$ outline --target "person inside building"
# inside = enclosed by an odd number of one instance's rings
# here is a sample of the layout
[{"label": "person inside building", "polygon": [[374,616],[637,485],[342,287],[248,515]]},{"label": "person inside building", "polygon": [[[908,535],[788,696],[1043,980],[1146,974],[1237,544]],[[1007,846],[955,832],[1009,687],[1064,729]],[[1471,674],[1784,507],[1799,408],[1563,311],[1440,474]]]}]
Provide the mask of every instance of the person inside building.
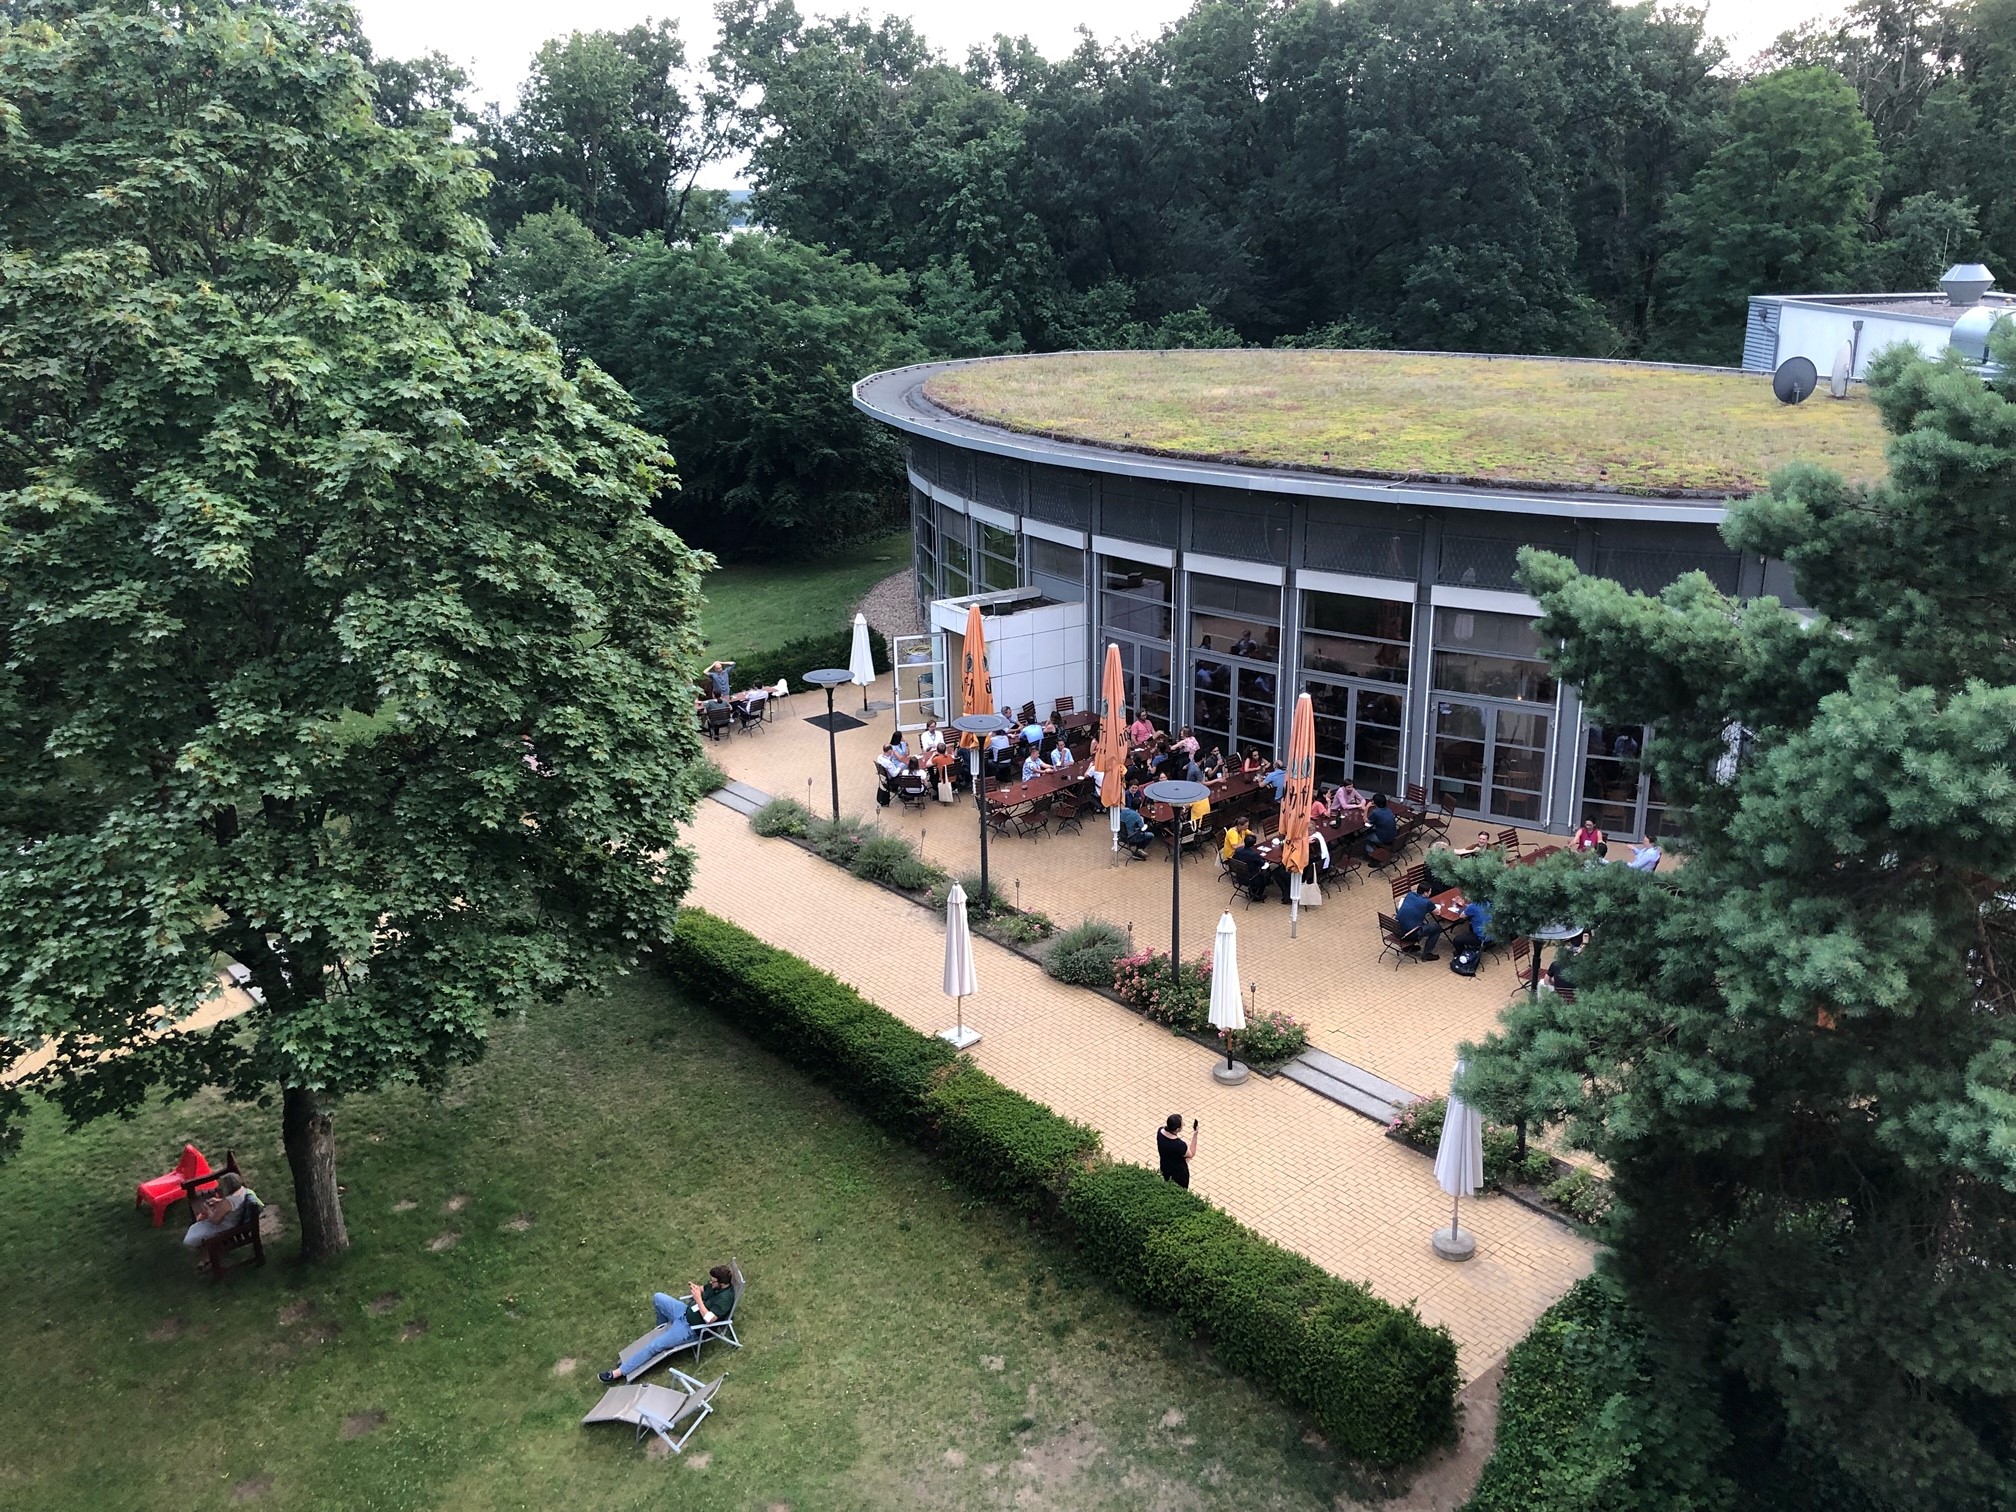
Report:
[{"label": "person inside building", "polygon": [[1436,914],[1430,883],[1424,880],[1399,900],[1395,916],[1402,940],[1420,945],[1422,961],[1438,960],[1438,947],[1443,934],[1443,926]]}]

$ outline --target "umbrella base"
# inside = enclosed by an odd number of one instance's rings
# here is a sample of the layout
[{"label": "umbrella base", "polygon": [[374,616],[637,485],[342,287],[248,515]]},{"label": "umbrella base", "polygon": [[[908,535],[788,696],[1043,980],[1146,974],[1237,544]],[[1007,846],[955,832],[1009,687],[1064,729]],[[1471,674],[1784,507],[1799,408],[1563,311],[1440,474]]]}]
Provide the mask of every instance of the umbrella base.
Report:
[{"label": "umbrella base", "polygon": [[1456,1232],[1445,1226],[1436,1230],[1432,1237],[1432,1245],[1435,1253],[1442,1259],[1459,1262],[1471,1259],[1475,1255],[1476,1241],[1473,1231]]},{"label": "umbrella base", "polygon": [[1235,1061],[1229,1065],[1221,1063],[1215,1064],[1212,1073],[1213,1079],[1221,1085],[1229,1086],[1240,1085],[1248,1080],[1250,1072],[1246,1065]]},{"label": "umbrella base", "polygon": [[965,1050],[981,1042],[982,1035],[970,1025],[940,1030],[936,1036],[949,1042],[957,1049]]}]

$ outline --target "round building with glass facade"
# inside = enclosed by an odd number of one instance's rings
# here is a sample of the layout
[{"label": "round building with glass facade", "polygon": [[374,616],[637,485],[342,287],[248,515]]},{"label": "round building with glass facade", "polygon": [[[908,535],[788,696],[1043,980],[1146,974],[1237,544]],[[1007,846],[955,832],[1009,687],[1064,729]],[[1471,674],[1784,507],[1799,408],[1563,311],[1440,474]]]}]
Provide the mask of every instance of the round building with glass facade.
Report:
[{"label": "round building with glass facade", "polygon": [[1534,603],[1514,578],[1518,548],[1534,545],[1648,593],[1698,571],[1729,596],[1797,598],[1783,565],[1730,550],[1716,530],[1729,499],[1759,489],[1784,462],[1809,458],[1856,477],[1880,472],[1882,431],[1866,395],[1782,407],[1765,378],[1727,370],[1434,354],[1232,351],[1052,355],[927,364],[875,374],[855,385],[856,405],[905,435],[919,602],[926,624],[949,627],[975,597],[1006,612],[1026,603],[1065,616],[1011,655],[1063,664],[1063,680],[1043,685],[1085,708],[1105,645],[1119,645],[1130,708],[1226,750],[1284,754],[1294,697],[1307,690],[1316,716],[1319,779],[1400,793],[1418,785],[1478,821],[1565,832],[1588,814],[1607,832],[1634,836],[1662,828],[1663,798],[1635,762],[1657,729],[1598,725],[1543,661]]}]

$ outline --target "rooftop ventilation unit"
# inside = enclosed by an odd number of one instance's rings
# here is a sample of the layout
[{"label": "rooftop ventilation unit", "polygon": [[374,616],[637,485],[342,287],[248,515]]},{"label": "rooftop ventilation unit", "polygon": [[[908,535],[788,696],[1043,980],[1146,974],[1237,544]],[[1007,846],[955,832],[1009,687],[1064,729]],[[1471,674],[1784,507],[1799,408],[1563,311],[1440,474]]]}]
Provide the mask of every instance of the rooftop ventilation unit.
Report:
[{"label": "rooftop ventilation unit", "polygon": [[1949,268],[1940,280],[1940,286],[1953,306],[1967,308],[1974,307],[1995,284],[1995,277],[1983,264],[1957,264]]}]

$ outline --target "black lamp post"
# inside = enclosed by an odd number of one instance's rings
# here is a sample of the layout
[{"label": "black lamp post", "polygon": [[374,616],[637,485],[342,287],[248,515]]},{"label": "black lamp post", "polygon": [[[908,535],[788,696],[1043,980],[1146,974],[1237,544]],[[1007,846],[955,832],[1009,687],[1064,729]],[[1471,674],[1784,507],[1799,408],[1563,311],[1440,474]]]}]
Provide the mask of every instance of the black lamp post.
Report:
[{"label": "black lamp post", "polygon": [[980,827],[979,844],[982,907],[991,913],[992,901],[988,880],[988,836],[986,795],[987,745],[989,737],[1005,729],[1010,721],[996,713],[963,714],[952,721],[952,727],[963,735],[969,734],[976,737],[976,743],[971,749],[971,762]]},{"label": "black lamp post", "polygon": [[1147,785],[1143,795],[1148,801],[1168,806],[1172,811],[1172,900],[1171,945],[1172,982],[1180,985],[1180,876],[1184,821],[1192,805],[1209,797],[1210,790],[1205,784],[1179,780],[1164,780]]},{"label": "black lamp post", "polygon": [[826,668],[803,673],[803,680],[824,688],[826,693],[833,817],[836,823],[840,816],[840,808],[834,706],[834,691],[837,686],[851,680],[851,672],[845,669]]}]

